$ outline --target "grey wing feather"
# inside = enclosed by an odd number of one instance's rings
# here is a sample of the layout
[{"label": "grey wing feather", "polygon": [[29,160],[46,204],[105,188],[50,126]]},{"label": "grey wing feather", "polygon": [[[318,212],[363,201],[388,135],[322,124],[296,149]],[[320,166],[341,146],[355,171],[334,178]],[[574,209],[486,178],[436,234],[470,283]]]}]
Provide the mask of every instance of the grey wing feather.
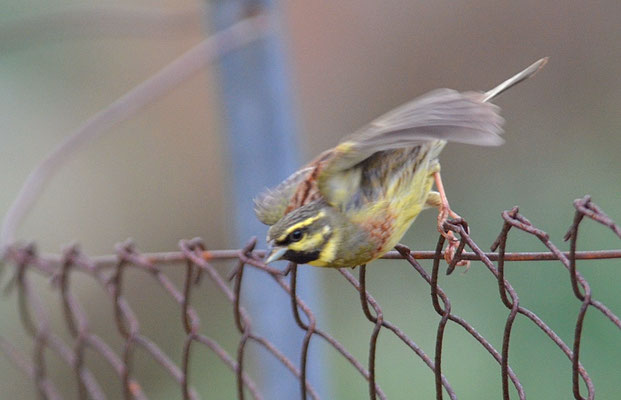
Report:
[{"label": "grey wing feather", "polygon": [[267,225],[272,225],[279,221],[284,215],[286,210],[290,203],[291,199],[295,193],[299,184],[300,184],[314,168],[306,167],[295,172],[273,189],[267,189],[254,199],[254,210],[257,217],[261,222]]},{"label": "grey wing feather", "polygon": [[431,92],[401,106],[375,120],[351,136],[350,140],[357,143],[361,150],[367,148],[377,151],[386,150],[411,145],[416,145],[429,140],[443,140],[487,146],[501,145],[504,141],[501,137],[503,120],[498,113],[500,108],[492,104],[483,102],[483,94],[472,92],[462,93],[449,89],[439,89]]},{"label": "grey wing feather", "polygon": [[331,160],[324,171],[332,173],[352,167],[378,151],[417,146],[430,141],[441,140],[486,146],[497,146],[504,142],[501,136],[503,120],[500,116],[498,107],[487,102],[512,87],[535,74],[547,63],[547,57],[539,60],[494,88],[484,93],[472,92],[461,93],[450,89],[441,89],[430,92],[399,107],[385,114],[344,140],[344,150]]},{"label": "grey wing feather", "polygon": [[407,103],[385,114],[345,139],[342,143],[346,149],[331,161],[325,170],[331,173],[349,168],[364,160],[376,152],[400,148],[417,146],[429,141],[442,140],[486,146],[497,146],[504,142],[501,136],[503,120],[498,113],[500,108],[492,104],[483,102],[483,94],[472,92],[462,93],[449,89],[438,89]]}]

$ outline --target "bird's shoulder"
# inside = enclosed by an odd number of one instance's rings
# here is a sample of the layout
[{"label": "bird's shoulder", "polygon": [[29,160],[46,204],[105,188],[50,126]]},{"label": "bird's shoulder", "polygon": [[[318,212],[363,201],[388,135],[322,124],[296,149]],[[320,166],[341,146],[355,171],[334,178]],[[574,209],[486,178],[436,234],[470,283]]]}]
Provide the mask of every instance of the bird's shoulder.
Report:
[{"label": "bird's shoulder", "polygon": [[317,165],[311,163],[305,167],[295,172],[273,189],[266,189],[254,199],[254,211],[260,221],[267,225],[272,225],[279,221],[282,217],[291,211],[309,202],[313,197],[316,199],[318,195],[315,181],[315,177],[317,173]]}]

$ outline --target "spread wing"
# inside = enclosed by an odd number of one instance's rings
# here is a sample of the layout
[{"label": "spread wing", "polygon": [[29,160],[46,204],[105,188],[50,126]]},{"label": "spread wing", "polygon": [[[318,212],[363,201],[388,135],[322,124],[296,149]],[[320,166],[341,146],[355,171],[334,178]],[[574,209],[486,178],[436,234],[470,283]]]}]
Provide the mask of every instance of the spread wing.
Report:
[{"label": "spread wing", "polygon": [[267,189],[254,199],[254,210],[257,217],[261,222],[267,225],[273,225],[284,216],[289,204],[299,185],[308,175],[315,168],[307,167],[297,171],[290,176],[273,189]]},{"label": "spread wing", "polygon": [[322,166],[318,179],[319,192],[329,201],[340,198],[336,192],[343,182],[343,176],[351,175],[348,170],[371,156],[376,152],[400,148],[415,147],[432,141],[441,140],[485,146],[497,146],[504,142],[501,136],[503,120],[499,113],[499,107],[487,102],[522,81],[532,76],[547,63],[547,58],[543,58],[486,93],[472,92],[461,93],[450,89],[439,89],[417,98],[383,115],[342,141],[333,151],[326,153],[318,160]]},{"label": "spread wing", "polygon": [[422,96],[399,107],[378,118],[345,139],[330,153],[330,157],[322,160],[323,166],[321,178],[328,178],[331,174],[348,169],[379,151],[408,147],[414,147],[433,140],[444,140],[486,146],[496,146],[504,142],[501,136],[503,120],[498,113],[499,107],[483,101],[484,94],[471,92],[462,93],[449,89],[439,89]]}]

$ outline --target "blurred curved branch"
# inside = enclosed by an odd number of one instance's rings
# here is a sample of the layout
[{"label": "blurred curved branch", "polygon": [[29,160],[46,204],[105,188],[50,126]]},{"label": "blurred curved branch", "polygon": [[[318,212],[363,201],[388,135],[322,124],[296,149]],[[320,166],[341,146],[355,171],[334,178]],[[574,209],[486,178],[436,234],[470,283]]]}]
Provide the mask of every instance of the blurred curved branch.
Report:
[{"label": "blurred curved branch", "polygon": [[158,72],[101,110],[86,121],[65,139],[42,160],[29,175],[5,216],[0,229],[0,254],[4,254],[8,246],[15,241],[15,232],[23,219],[31,209],[51,178],[64,163],[85,144],[94,140],[114,125],[125,120],[185,80],[222,55],[260,39],[271,31],[270,15],[259,14],[241,20],[233,25],[214,34],[176,59]]},{"label": "blurred curved branch", "polygon": [[199,9],[176,10],[164,8],[151,8],[91,6],[74,6],[62,8],[48,13],[13,18],[0,24],[0,50],[4,51],[23,47],[48,41],[71,39],[90,39],[98,37],[116,37],[133,36],[160,39],[189,34],[193,32],[200,33],[203,29],[201,18],[203,14]]}]

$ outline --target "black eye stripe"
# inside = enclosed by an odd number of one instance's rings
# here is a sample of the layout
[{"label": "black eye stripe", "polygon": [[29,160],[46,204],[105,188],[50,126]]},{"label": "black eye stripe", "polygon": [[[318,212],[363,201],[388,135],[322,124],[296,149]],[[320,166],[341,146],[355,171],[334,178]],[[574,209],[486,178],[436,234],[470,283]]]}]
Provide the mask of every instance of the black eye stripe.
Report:
[{"label": "black eye stripe", "polygon": [[293,231],[286,236],[283,240],[279,241],[276,242],[276,244],[281,246],[300,241],[304,236],[304,234],[308,230],[304,228],[300,228]]},{"label": "black eye stripe", "polygon": [[291,242],[296,242],[302,239],[303,235],[303,230],[301,229],[297,229],[290,233],[288,237]]}]

